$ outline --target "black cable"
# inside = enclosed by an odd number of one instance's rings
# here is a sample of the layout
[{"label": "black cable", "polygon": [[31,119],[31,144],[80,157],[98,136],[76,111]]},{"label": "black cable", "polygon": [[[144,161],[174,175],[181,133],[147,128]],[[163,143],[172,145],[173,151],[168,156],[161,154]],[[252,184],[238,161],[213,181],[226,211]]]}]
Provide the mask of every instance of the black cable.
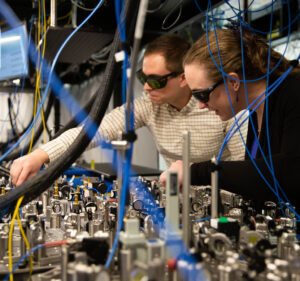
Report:
[{"label": "black cable", "polygon": [[[58,178],[62,173],[65,170],[78,158],[88,145],[91,139],[87,136],[86,131],[90,131],[91,127],[90,123],[85,123],[84,127],[74,142],[66,152],[58,158],[56,162],[52,164],[46,169],[33,178],[25,182],[19,187],[0,197],[0,211],[10,206],[14,206],[17,200],[24,195],[22,205],[26,204],[40,195],[40,194],[51,186],[54,180]],[[109,103],[111,97],[114,84],[114,79],[121,70],[120,65],[117,65],[114,55],[120,48],[119,32],[116,30],[113,42],[107,65],[104,73],[103,86],[99,91],[93,106],[89,117],[94,121],[96,125],[99,125],[104,115]],[[133,35],[138,7],[135,0],[127,0],[125,4],[125,18],[131,21],[125,26],[130,28],[126,33],[131,39]],[[96,132],[91,133],[95,134]]]},{"label": "black cable", "polygon": [[54,100],[54,131],[56,134],[59,130],[60,126],[60,101],[59,99],[55,97]]},{"label": "black cable", "polygon": [[12,129],[13,137],[18,137],[18,135],[15,129],[15,125],[13,121],[12,113],[13,109],[13,105],[11,100],[9,96],[8,98],[8,108],[9,116],[10,124]]},{"label": "black cable", "polygon": [[[183,0],[180,0],[170,11],[165,17],[165,19],[163,21],[161,28],[163,30],[167,30],[171,28],[177,23],[180,18],[182,14],[183,4]],[[170,24],[170,25],[166,27],[165,24],[170,17],[171,17],[173,13],[179,6],[179,12],[177,17],[174,21],[174,22]]]},{"label": "black cable", "polygon": [[[29,150],[30,144],[29,142],[25,147],[23,150],[23,148],[19,148],[10,153],[5,159],[7,161],[13,160],[21,156],[22,150],[26,152],[27,151]],[[45,111],[44,112],[44,116],[45,122],[46,124],[51,111],[54,99],[53,93],[50,93],[50,94],[47,106]],[[32,144],[34,145],[39,138],[41,134],[43,131],[43,123],[41,122],[35,132],[35,133]]]},{"label": "black cable", "polygon": [[[66,131],[77,126],[77,124],[76,120],[78,120],[78,116],[82,113],[80,112],[79,112],[62,128],[57,131],[53,137],[48,127],[46,121],[46,129],[50,140],[56,138]],[[83,107],[83,109],[87,114],[89,113],[91,109],[93,104],[94,104],[97,93],[96,91],[95,93]],[[18,136],[14,137],[9,141],[11,142],[17,141],[18,137],[22,135],[26,132],[33,120],[33,117],[26,127],[23,131],[23,132],[19,133],[19,136]],[[19,149],[15,156],[14,154],[11,156],[7,156],[6,159],[11,160],[15,159],[20,156],[21,152]],[[7,144],[8,143],[1,143],[0,146],[0,151],[2,151],[6,148]],[[48,109],[51,109],[52,104],[48,104],[46,109],[46,113],[49,105],[51,107]],[[26,149],[27,150],[29,149],[29,145]],[[84,92],[83,95],[85,94]]]},{"label": "black cable", "polygon": [[11,139],[4,143],[0,143],[0,150],[2,154],[4,153],[9,143],[13,143],[18,140],[19,136],[23,135],[27,130],[31,124],[33,120],[33,116],[32,115],[31,119],[28,124],[23,130],[22,132],[18,133],[18,135],[12,137]]},{"label": "black cable", "polygon": [[52,134],[51,136],[51,132],[48,126],[47,122],[45,122],[45,128],[47,132],[49,140],[50,139],[51,141]]},{"label": "black cable", "polygon": [[82,6],[75,1],[73,0],[71,0],[72,4],[77,7],[85,11],[93,11],[95,7],[93,8],[89,8]]}]

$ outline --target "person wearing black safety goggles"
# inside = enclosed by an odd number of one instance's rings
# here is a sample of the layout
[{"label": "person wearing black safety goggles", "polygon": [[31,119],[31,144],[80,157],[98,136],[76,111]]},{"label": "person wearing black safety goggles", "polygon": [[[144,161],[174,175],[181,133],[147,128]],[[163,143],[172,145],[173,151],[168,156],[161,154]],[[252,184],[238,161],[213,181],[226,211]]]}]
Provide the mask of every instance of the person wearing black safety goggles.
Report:
[{"label": "person wearing black safety goggles", "polygon": [[[200,161],[191,165],[191,184],[196,185],[205,185],[211,182],[211,173],[218,170],[218,187],[237,194],[252,201],[257,212],[266,208],[266,203],[272,201],[285,212],[287,210],[292,212],[294,217],[299,217],[300,203],[299,197],[300,167],[300,132],[299,128],[300,112],[300,71],[299,60],[289,60],[273,49],[263,37],[239,23],[235,24],[230,28],[214,30],[205,34],[195,42],[187,52],[183,61],[185,77],[194,97],[198,102],[199,109],[214,112],[224,123],[235,118],[240,124],[250,116],[247,137],[243,141],[246,147],[247,156],[241,161],[218,161],[217,168],[209,162]],[[180,182],[182,182],[183,164],[180,160],[172,164],[168,170],[178,172]],[[166,183],[167,171],[160,176],[161,183]],[[230,133],[225,139],[230,139]]]},{"label": "person wearing black safety goggles", "polygon": [[191,92],[186,82],[184,75],[183,70],[181,65],[177,66],[170,66],[166,63],[166,59],[162,54],[156,53],[150,53],[145,56],[143,62],[143,67],[136,74],[138,80],[140,81],[144,88],[144,91],[147,92],[152,102],[157,105],[168,104],[177,109],[177,110],[181,110],[189,101],[191,97]]},{"label": "person wearing black safety goggles", "polygon": [[136,74],[139,81],[144,85],[147,83],[151,88],[157,90],[157,89],[161,89],[165,87],[167,83],[169,78],[175,77],[182,73],[183,72],[171,72],[165,75],[150,75],[148,76],[144,73],[143,72],[141,68]]},{"label": "person wearing black safety goggles", "polygon": [[[137,77],[144,87],[140,96],[136,96],[133,102],[134,114],[134,130],[143,127],[147,127],[152,135],[158,151],[168,167],[173,162],[182,158],[182,130],[190,131],[191,136],[191,161],[205,161],[218,154],[228,129],[230,128],[229,123],[222,122],[216,115],[206,110],[201,111],[195,98],[193,98],[191,90],[187,83],[183,69],[183,58],[190,46],[186,39],[176,34],[167,34],[157,38],[148,44],[145,51],[141,70],[137,72]],[[51,163],[61,156],[73,142],[81,130],[81,126],[69,130],[55,139],[43,145],[30,154],[15,160],[12,165],[10,172],[13,184],[19,186],[27,179],[31,178],[39,172],[43,163]],[[120,131],[126,131],[125,123],[124,105],[114,109],[104,116],[99,127],[99,131],[105,140],[109,141],[118,139]],[[239,160],[244,158],[244,147],[242,141],[239,145],[226,147],[222,159],[226,160],[233,159]],[[96,136],[91,142],[90,148],[100,144],[101,137]],[[148,143],[142,143],[143,149],[151,148]],[[139,95],[140,90],[136,86],[134,94]],[[151,153],[156,160],[155,153]],[[235,135],[240,139],[239,133]],[[144,154],[139,157],[145,158]],[[234,143],[238,143],[237,139]]]},{"label": "person wearing black safety goggles", "polygon": [[202,103],[207,103],[209,100],[210,95],[216,88],[218,86],[223,83],[223,79],[215,83],[211,86],[205,89],[199,90],[192,90],[192,94],[196,100]]}]

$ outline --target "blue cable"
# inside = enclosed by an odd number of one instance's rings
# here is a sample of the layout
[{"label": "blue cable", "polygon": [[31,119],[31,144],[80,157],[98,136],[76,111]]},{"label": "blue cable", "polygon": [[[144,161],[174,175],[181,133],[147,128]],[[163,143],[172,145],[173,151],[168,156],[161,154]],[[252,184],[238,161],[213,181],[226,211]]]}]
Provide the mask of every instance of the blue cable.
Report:
[{"label": "blue cable", "polygon": [[21,206],[19,209],[19,213],[21,220],[23,218]]},{"label": "blue cable", "polygon": [[[210,217],[206,217],[206,218],[199,219],[197,220],[192,221],[194,222],[200,222],[204,221],[209,220],[212,218]],[[182,227],[182,224],[180,224],[180,227]]]},{"label": "blue cable", "polygon": [[109,192],[110,193],[112,190],[114,185],[116,185],[109,182],[104,180],[104,181],[107,186],[108,187],[106,192],[104,196],[104,199],[106,199],[106,198]]},{"label": "blue cable", "polygon": [[[120,34],[120,38],[122,42],[125,42],[126,40],[126,31],[125,26],[124,5],[124,1],[119,0],[115,0],[115,11],[117,23],[118,29]],[[120,6],[120,1],[122,2]]]},{"label": "blue cable", "polygon": [[7,208],[2,211],[0,215],[0,220],[3,218],[9,209],[10,208],[10,204],[8,207],[7,205]]},{"label": "blue cable", "polygon": [[[122,197],[120,197],[120,202],[118,218],[118,225],[112,249],[108,258],[105,264],[105,268],[108,268],[112,260],[118,244],[120,232],[122,228],[125,209],[125,205],[128,187],[129,183],[130,169],[132,157],[133,144],[131,143],[129,148],[126,152],[126,159],[124,167],[122,189],[121,194],[117,195]],[[120,37],[122,42],[126,42],[125,26],[123,25],[124,21],[120,22],[123,18],[124,13],[120,11],[119,1],[117,0],[115,1],[117,22],[119,29]],[[125,56],[123,63],[122,88],[123,103],[125,100],[125,94],[127,87],[128,82],[127,78],[126,71],[128,64],[128,56],[124,50]],[[129,128],[127,128],[126,113],[126,108],[124,105],[125,125],[126,133]],[[120,20],[120,12],[122,15]],[[124,10],[122,7],[122,11]]]},{"label": "blue cable", "polygon": [[[260,175],[265,182],[271,190],[274,194],[275,192],[273,189],[262,174],[257,166],[250,153],[247,147],[245,147],[249,155],[250,159]],[[288,202],[290,202],[289,201],[286,196],[286,195],[283,190],[280,186],[278,182],[277,181],[278,186]],[[250,112],[249,116],[250,115],[255,112],[255,111],[257,108],[264,100],[263,100]],[[290,210],[298,216],[294,209],[293,209],[288,205],[286,205]],[[283,76],[280,78],[278,79],[284,80],[290,71],[288,71],[288,72],[283,78]],[[267,98],[270,94],[274,93],[273,92],[276,88],[267,94],[269,95],[264,98]],[[266,165],[270,171],[271,171],[269,166],[267,161],[266,164]],[[248,119],[244,119],[240,126],[242,126],[242,124]],[[231,134],[230,138],[234,133],[235,133],[238,128]],[[228,140],[225,140],[227,141],[223,143],[226,144]],[[291,66],[289,70],[293,69],[292,68]],[[225,147],[223,146],[221,149],[222,149]],[[279,83],[280,84],[282,81],[279,82]],[[240,116],[237,120],[239,120]]]},{"label": "blue cable", "polygon": [[[131,189],[135,190],[139,194],[144,194],[144,201],[150,202],[148,206],[153,206],[148,209],[147,213],[152,217],[154,226],[157,233],[161,232],[160,231],[160,223],[159,219],[161,216],[161,210],[157,207],[159,207],[152,195],[144,183],[140,182],[131,183]],[[193,255],[191,255],[181,239],[180,238],[177,245],[171,244],[166,240],[166,245],[168,249],[172,256],[177,258],[179,257],[189,263],[195,265],[197,262]],[[168,233],[174,233],[173,227],[167,222],[165,224],[165,228]],[[186,279],[184,280],[190,280],[185,272],[180,272],[185,275]],[[181,254],[178,254],[178,246],[181,250]],[[203,275],[200,280],[205,280]],[[208,218],[203,218],[202,220],[210,219]],[[198,274],[202,274],[201,270]]]},{"label": "blue cable", "polygon": [[[87,122],[91,123],[91,120],[89,120],[87,115],[84,111],[79,109],[79,107],[72,97],[68,93],[64,88],[60,81],[52,71],[52,87],[53,91],[58,97],[65,97],[66,100],[65,105],[68,109],[72,105],[81,113],[75,118],[79,123],[87,118]],[[18,26],[19,22],[16,16],[6,4],[3,0],[0,0],[0,2],[2,9],[0,9],[0,14],[13,26]],[[32,122],[31,126],[13,147],[4,155],[0,158],[0,162],[24,139],[26,134],[30,131],[32,127],[34,122]],[[33,62],[37,61],[36,56],[35,50],[29,44],[29,54]],[[98,129],[95,124],[87,133],[91,139],[93,137],[92,132]],[[42,73],[50,73],[49,72],[46,61],[42,66]],[[41,102],[39,110],[44,102],[47,93],[45,93]],[[107,145],[107,148],[111,148],[111,145]],[[65,99],[61,98],[62,102]],[[81,26],[81,25],[77,27],[79,28]],[[39,111],[36,117],[37,118]],[[44,76],[48,76],[46,75],[44,74]]]},{"label": "blue cable", "polygon": [[[277,197],[279,202],[281,202],[280,198],[278,194],[277,184],[279,185],[275,177],[273,169],[270,169],[270,168],[267,163],[267,161],[263,154],[263,152],[262,154],[267,165],[273,177],[275,184],[276,192],[274,192]],[[243,47],[242,48],[241,46],[242,54],[242,60],[243,58]],[[262,152],[262,149],[261,148],[259,144],[260,151]],[[251,123],[253,127],[253,124],[250,116]],[[269,56],[270,54],[270,47],[269,49]],[[242,43],[241,41],[242,47],[243,45],[243,41]],[[244,61],[243,63],[243,69],[244,67]],[[241,28],[241,33],[242,31],[242,26]],[[245,79],[245,74],[244,76],[244,81]],[[256,135],[255,133],[255,137],[257,137]],[[269,140],[268,138],[268,142],[269,144]],[[271,158],[270,161],[272,161]],[[282,190],[281,187],[280,189]],[[284,195],[286,196],[285,193]],[[289,14],[290,16],[290,13]],[[243,70],[244,72],[244,69]],[[269,78],[269,75],[268,76]]]},{"label": "blue cable", "polygon": [[[239,14],[242,14],[246,13],[250,14],[251,13],[255,13],[260,12],[269,8],[274,3],[271,3],[267,6],[263,8],[255,10],[248,10],[248,9],[250,6],[254,1],[254,0],[249,4],[248,8],[244,9],[245,10],[240,10],[232,6],[228,1],[229,0],[224,0],[224,1],[233,11],[235,10],[239,11]],[[269,32],[265,32],[254,28],[252,27],[246,22],[242,20],[243,25],[255,32],[260,34],[265,35],[269,34]],[[207,14],[207,13],[203,11],[199,5],[197,0],[194,0],[195,4],[200,12],[204,15],[210,19],[212,18]],[[236,15],[233,15],[233,16],[225,18],[219,17],[218,18],[214,17],[215,20],[223,21],[230,20],[236,17]],[[288,27],[289,26],[284,26],[277,31],[272,31],[272,35],[274,33],[285,31]],[[300,13],[299,12],[291,22],[291,25],[295,23],[298,19],[300,17]]]},{"label": "blue cable", "polygon": [[[275,172],[272,157],[271,147],[270,144],[269,125],[269,118],[268,114],[269,110],[268,108],[269,102],[268,104],[269,99],[266,99],[266,124],[267,140],[269,155],[269,159],[271,170],[273,171],[272,175],[278,201],[280,199],[279,194],[278,189],[277,180],[275,177]],[[271,32],[270,32],[269,39],[269,47],[268,58],[267,71],[269,74],[270,69],[271,51]],[[271,10],[270,31],[272,30],[273,16],[273,6],[272,4],[271,9]],[[280,200],[279,203],[281,210],[282,213],[285,217],[285,213],[284,211]],[[267,76],[267,86],[266,90],[268,91],[269,83],[269,76]],[[255,137],[258,143],[259,143],[258,139],[255,131]],[[288,12],[289,16],[290,16],[289,9],[289,5],[288,7]],[[289,29],[289,34],[290,32],[290,27]],[[244,64],[243,66],[243,71],[244,69]],[[289,18],[290,21],[290,17]]]},{"label": "blue cable", "polygon": [[5,281],[9,279],[10,274],[14,274],[13,273],[24,260],[31,254],[35,251],[39,249],[40,248],[44,247],[44,244],[40,244],[36,246],[29,251],[22,257],[20,259],[14,266],[11,272],[10,272],[4,277],[3,281]]},{"label": "blue cable", "polygon": [[[207,35],[208,47],[210,51],[209,45],[208,34],[208,29],[206,33],[207,34],[206,37]],[[206,28],[208,28],[208,18],[206,18]],[[220,56],[219,50],[218,50],[220,62],[221,66],[222,64],[222,62]],[[225,81],[225,85],[227,93],[229,96],[227,86]],[[223,79],[225,80],[224,77],[224,72],[225,71],[221,70],[223,75]],[[211,51],[210,52],[212,59],[213,57]],[[234,114],[234,112],[232,106],[231,104],[231,107]],[[211,9],[211,14],[213,14],[212,10]],[[244,139],[243,141],[244,145],[245,145]],[[215,33],[216,39],[217,37]],[[210,4],[209,2],[208,5]],[[217,43],[218,45],[218,40]],[[237,80],[236,78],[235,80]]]},{"label": "blue cable", "polygon": [[[59,82],[55,80],[55,74],[53,79],[55,83],[53,83],[54,85],[54,90],[59,90],[58,92],[63,90],[63,88],[60,83],[57,83]],[[2,5],[2,10],[1,8],[0,13],[4,11],[6,9],[3,9],[3,4]],[[15,17],[14,14],[11,20],[14,21],[15,19]],[[4,12],[4,15],[7,14],[9,15],[9,13]],[[127,177],[125,172],[125,176],[124,179],[128,178]],[[121,208],[122,212],[124,211],[124,208]],[[3,3],[3,0],[0,0],[0,4],[1,2]],[[127,161],[126,161],[128,164],[128,158],[127,156]],[[31,51],[31,54],[34,54],[34,52],[32,53]],[[44,94],[43,98],[45,96]],[[8,21],[10,20],[9,18]],[[124,195],[123,198],[125,197]],[[131,154],[131,151],[130,152]],[[128,173],[127,174],[128,176]],[[125,189],[124,190],[125,192]],[[122,217],[122,214],[121,215]]]},{"label": "blue cable", "polygon": [[122,228],[123,224],[123,220],[125,207],[127,193],[129,182],[129,174],[131,162],[133,144],[131,143],[129,148],[126,152],[126,160],[124,170],[124,174],[121,194],[119,194],[120,198],[119,214],[118,219],[118,225],[113,245],[109,256],[105,264],[105,268],[108,268],[112,260],[118,244],[120,232]]},{"label": "blue cable", "polygon": [[197,219],[199,220],[194,220],[194,222],[201,222],[206,220],[210,220],[212,218],[210,217],[205,217],[207,218]]},{"label": "blue cable", "polygon": [[[208,27],[208,23],[206,26]],[[228,92],[227,88],[226,87],[227,92]],[[225,85],[226,86],[226,82]],[[243,140],[243,142],[244,142],[244,141]],[[245,143],[244,144],[245,146]]]},{"label": "blue cable", "polygon": [[97,189],[86,186],[85,188],[89,190],[92,190],[97,193],[100,198],[101,196],[101,195],[99,191]]},{"label": "blue cable", "polygon": [[[240,23],[241,35],[241,45],[242,61],[243,79],[246,80],[245,64],[244,60],[244,56],[243,35],[243,31],[242,26]],[[258,144],[258,146],[262,155],[264,155],[263,158],[267,165],[268,165],[267,159],[266,159],[258,140],[257,134],[253,124],[252,115],[250,115],[250,121],[254,135],[255,138]],[[270,171],[272,175],[275,186],[275,194],[278,199],[279,203],[281,201],[278,193],[278,189],[275,178],[275,172],[272,164],[271,163]],[[247,109],[249,110],[250,108],[248,98],[246,82],[244,82],[245,93],[247,105]],[[266,98],[266,126],[268,126],[268,98]],[[271,46],[269,46],[268,57],[268,61],[267,74],[269,74],[270,55],[271,51]],[[267,82],[266,91],[264,92],[268,93],[269,83],[269,75],[267,75]],[[273,9],[272,9],[270,24],[272,28]],[[269,136],[267,133],[267,138],[268,146],[270,146],[270,141]],[[271,162],[271,154],[269,154],[270,160]],[[273,8],[273,4],[271,7]],[[268,132],[268,127],[267,130]]]},{"label": "blue cable", "polygon": [[[253,82],[258,81],[264,79],[274,71],[276,70],[276,69],[280,64],[283,58],[286,51],[286,49],[285,49],[281,57],[278,62],[274,67],[270,73],[268,75],[268,73],[256,79],[250,80],[246,80],[246,82]],[[218,70],[223,73],[223,70],[218,64],[215,60],[211,53],[211,56],[211,57]],[[229,78],[240,82],[245,82],[242,80],[240,80],[233,77],[231,77],[226,73],[224,73],[225,76]],[[204,13],[206,16],[206,35],[208,32],[208,18],[209,18],[208,14]],[[211,4],[209,0],[208,4],[208,7],[211,7],[210,3]],[[253,28],[249,27],[249,29],[253,31]],[[200,10],[201,11],[202,11],[201,8],[197,5]],[[212,17],[214,22],[215,18],[213,17]],[[209,47],[210,54],[211,52],[210,48]],[[223,0],[225,1],[227,0]],[[289,40],[289,37],[288,38]]]},{"label": "blue cable", "polygon": [[[252,27],[245,21],[241,18],[241,21],[244,26],[245,24],[245,27],[253,31],[254,32],[264,35],[266,35],[284,31],[296,22],[300,16],[300,13],[298,13],[296,17],[292,20],[289,20],[289,24],[275,31],[269,31],[265,32],[254,28]],[[271,2],[270,5],[267,6],[261,9],[256,10],[252,11],[250,10],[246,10],[248,9],[250,5],[249,4],[248,8],[243,11],[240,11],[240,13],[253,13],[260,12],[271,7],[273,7],[274,3],[275,2]],[[228,6],[229,5],[232,9],[233,10],[237,10],[227,1],[229,0],[224,0]],[[234,16],[230,18],[226,18],[229,19],[234,18]],[[289,6],[289,1],[286,1],[288,4]],[[282,2],[282,7],[284,3],[284,2]],[[253,2],[252,0],[252,2],[251,5]]]},{"label": "blue cable", "polygon": [[[45,76],[48,75],[48,82],[43,96],[40,104],[38,108],[36,116],[29,127],[26,131],[20,138],[16,144],[0,157],[0,164],[10,152],[18,146],[25,137],[31,130],[35,123],[40,113],[42,106],[44,103],[51,82],[53,92],[60,98],[64,97],[66,100],[65,106],[69,109],[71,104],[78,110],[78,106],[74,99],[70,96],[54,73],[54,67],[57,61],[58,57],[62,50],[70,39],[89,19],[96,11],[102,4],[103,0],[101,0],[95,8],[83,22],[70,34],[60,48],[55,57],[50,71],[48,69],[46,61],[43,61],[41,73]],[[1,5],[0,13],[7,21],[12,26],[18,26],[20,23],[15,15],[3,0],[0,0],[0,7]],[[34,63],[38,61],[36,52],[32,44],[29,44],[29,54],[32,61]],[[87,118],[87,114],[81,111],[81,113],[78,118],[80,122]],[[98,127],[94,125],[91,131],[96,130],[95,127]],[[91,123],[93,121],[89,120],[87,122]],[[86,132],[89,134],[92,132]]]},{"label": "blue cable", "polygon": [[[237,127],[234,132],[230,135],[231,129],[232,129],[234,125],[233,125],[229,131],[227,136],[225,137],[227,138],[223,144],[223,148],[222,146],[221,151],[222,151],[227,142],[238,129]],[[285,198],[285,199],[288,203],[289,201],[285,193],[281,187],[280,186],[278,182],[277,183],[279,188]],[[265,100],[263,99],[250,113],[250,115],[254,112],[259,105]],[[271,170],[266,159],[264,158],[266,165],[269,170]],[[242,126],[243,124],[249,117],[245,118],[247,119],[242,120],[244,121],[239,125]],[[244,113],[237,119],[238,122],[240,118],[241,118]],[[256,98],[258,99],[264,95],[264,92],[260,97]],[[269,92],[268,95],[269,96],[273,91],[271,92]],[[255,103],[257,101],[255,100],[251,105]],[[284,80],[282,78],[282,77],[278,79]],[[279,82],[278,84],[282,83],[278,80]],[[265,157],[263,153],[262,155],[264,157]],[[287,75],[284,76],[284,77],[285,78]],[[249,154],[250,154],[249,150],[248,153]],[[273,86],[275,84],[274,82]],[[247,146],[246,149],[247,150]],[[219,152],[221,153],[223,152]]]}]

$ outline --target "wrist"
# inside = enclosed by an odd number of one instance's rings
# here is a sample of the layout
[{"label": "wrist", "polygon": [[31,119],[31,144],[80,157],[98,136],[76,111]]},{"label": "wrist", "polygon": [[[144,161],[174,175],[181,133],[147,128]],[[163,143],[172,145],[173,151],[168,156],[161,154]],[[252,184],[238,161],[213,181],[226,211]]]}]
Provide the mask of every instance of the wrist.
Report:
[{"label": "wrist", "polygon": [[49,156],[43,149],[39,148],[37,149],[32,153],[35,153],[41,161],[43,165],[45,162],[45,164],[49,163],[50,159],[49,160]]}]

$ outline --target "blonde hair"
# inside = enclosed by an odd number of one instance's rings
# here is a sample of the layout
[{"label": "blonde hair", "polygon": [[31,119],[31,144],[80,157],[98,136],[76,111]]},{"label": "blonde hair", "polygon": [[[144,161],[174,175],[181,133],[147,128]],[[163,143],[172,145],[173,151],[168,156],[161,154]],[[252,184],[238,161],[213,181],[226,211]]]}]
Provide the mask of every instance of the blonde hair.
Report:
[{"label": "blonde hair", "polygon": [[[195,42],[186,54],[183,63],[184,65],[196,62],[196,63],[203,64],[206,68],[208,77],[212,80],[215,81],[222,79],[222,73],[216,66],[211,56],[211,53],[216,63],[220,66],[219,52],[221,58],[223,71],[226,73],[235,72],[242,76],[242,59],[240,30],[226,29],[218,29],[215,36],[214,31],[208,33],[208,43],[207,40],[207,35],[205,34],[198,40]],[[243,51],[246,79],[251,80],[259,78],[268,73],[268,64],[269,48],[264,39],[250,31],[243,29]],[[283,59],[270,76],[277,77],[283,74],[291,65],[290,61],[283,57]],[[271,49],[270,64],[270,71],[276,66],[282,55]],[[293,71],[294,72],[300,73],[300,67],[295,67]]]}]

